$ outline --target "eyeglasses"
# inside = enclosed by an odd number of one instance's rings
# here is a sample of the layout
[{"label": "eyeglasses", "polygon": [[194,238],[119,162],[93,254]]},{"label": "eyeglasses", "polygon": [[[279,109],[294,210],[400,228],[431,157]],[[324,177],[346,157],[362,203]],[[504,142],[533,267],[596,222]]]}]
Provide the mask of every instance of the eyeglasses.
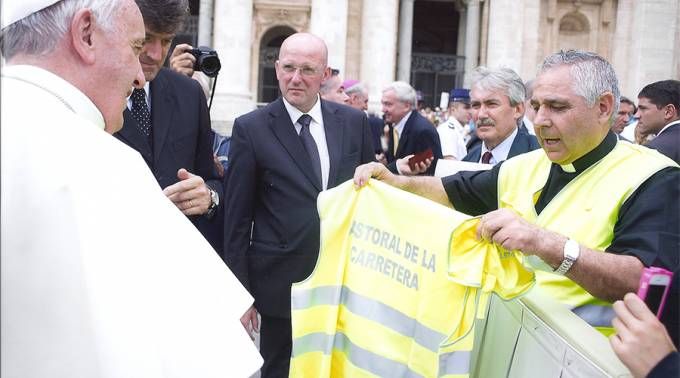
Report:
[{"label": "eyeglasses", "polygon": [[309,77],[317,75],[319,71],[317,68],[309,66],[304,66],[298,67],[292,64],[283,64],[281,67],[284,72],[290,74],[292,74],[299,70],[299,72],[301,75]]}]

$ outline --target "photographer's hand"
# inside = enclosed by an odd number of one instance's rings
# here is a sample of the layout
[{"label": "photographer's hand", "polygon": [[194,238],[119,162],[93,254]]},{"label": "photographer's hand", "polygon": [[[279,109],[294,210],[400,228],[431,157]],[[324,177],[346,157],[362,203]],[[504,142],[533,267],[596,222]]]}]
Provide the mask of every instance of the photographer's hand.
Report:
[{"label": "photographer's hand", "polygon": [[175,47],[172,53],[170,59],[170,68],[175,71],[186,75],[190,77],[193,75],[194,71],[193,67],[196,59],[191,53],[187,52],[193,48],[191,45],[185,44],[180,44]]},{"label": "photographer's hand", "polygon": [[630,370],[634,377],[645,377],[665,357],[676,350],[670,337],[664,326],[648,308],[644,302],[636,295],[632,293],[627,293],[622,301],[617,301],[612,305],[616,315],[612,323],[617,333],[609,338],[614,351],[621,360]]}]

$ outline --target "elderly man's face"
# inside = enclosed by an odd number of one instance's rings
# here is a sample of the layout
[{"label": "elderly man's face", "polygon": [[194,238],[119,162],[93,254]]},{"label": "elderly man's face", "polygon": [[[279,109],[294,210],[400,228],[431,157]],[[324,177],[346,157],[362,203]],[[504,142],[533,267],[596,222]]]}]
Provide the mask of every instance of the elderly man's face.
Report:
[{"label": "elderly man's face", "polygon": [[487,90],[474,85],[470,92],[472,112],[472,117],[477,127],[477,134],[484,142],[488,149],[493,149],[510,135],[517,127],[517,121],[523,114],[523,103],[520,103],[515,106],[511,106],[508,96],[501,90]]},{"label": "elderly man's face", "polygon": [[384,118],[385,122],[395,124],[401,121],[401,120],[412,108],[411,104],[403,101],[399,100],[395,91],[390,89],[383,92],[381,103],[382,103],[382,110],[384,114]]},{"label": "elderly man's face", "polygon": [[574,80],[571,75],[569,66],[558,66],[540,74],[536,80],[531,105],[537,113],[534,122],[535,132],[539,142],[551,161],[562,165],[571,163],[592,150],[600,144],[609,130],[608,119],[611,115],[614,97],[610,94],[603,94],[592,107],[589,107],[584,98],[576,94],[574,90]]},{"label": "elderly man's face", "polygon": [[342,82],[339,76],[335,75],[330,77],[327,81],[328,87],[327,93],[323,94],[322,97],[325,100],[334,102],[339,103],[343,103],[348,104],[349,96],[345,93],[344,88],[342,85]]},{"label": "elderly man's face", "polygon": [[144,79],[138,58],[144,43],[144,26],[142,16],[133,0],[124,1],[116,16],[114,27],[115,33],[98,28],[96,32],[99,36],[98,40],[102,41],[100,48],[101,59],[99,59],[100,69],[96,79],[99,93],[93,100],[104,117],[107,132],[114,133],[122,128],[123,120],[123,112],[127,104],[127,98],[131,93],[133,86],[139,86],[144,84]]},{"label": "elderly man's face", "polygon": [[296,38],[294,36],[283,42],[279,55],[279,59],[275,64],[276,74],[283,97],[292,105],[303,112],[307,112],[315,105],[321,84],[328,77],[330,73],[325,64],[323,53],[323,46],[305,37]]},{"label": "elderly man's face", "polygon": [[367,93],[355,92],[350,95],[348,100],[348,104],[356,109],[364,111],[368,109],[368,95]]}]

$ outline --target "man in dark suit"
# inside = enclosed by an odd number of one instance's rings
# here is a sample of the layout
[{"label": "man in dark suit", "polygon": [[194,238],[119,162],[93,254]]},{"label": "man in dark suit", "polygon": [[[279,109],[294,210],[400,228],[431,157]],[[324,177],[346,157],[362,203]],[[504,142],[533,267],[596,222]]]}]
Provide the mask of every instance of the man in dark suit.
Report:
[{"label": "man in dark suit", "polygon": [[146,40],[139,59],[147,82],[144,89],[135,89],[128,101],[128,107],[124,112],[124,126],[115,136],[141,154],[167,196],[197,227],[217,251],[222,248],[221,230],[216,230],[214,222],[221,217],[215,217],[223,188],[214,166],[209,113],[205,96],[199,83],[187,77],[162,67],[175,34],[180,28],[187,14],[188,4],[186,0],[170,0],[162,1],[136,0],[145,22]]},{"label": "man in dark suit", "polygon": [[439,136],[435,127],[414,108],[416,101],[416,91],[407,83],[398,81],[390,84],[383,90],[381,103],[385,122],[393,125],[390,129],[390,136],[386,155],[388,167],[392,172],[397,173],[397,160],[432,148],[434,159],[430,165],[424,173],[433,176],[437,160],[443,158]]},{"label": "man in dark suit", "polygon": [[491,69],[480,66],[473,73],[470,95],[471,99],[472,117],[477,127],[476,133],[483,142],[469,151],[462,161],[477,162],[488,164],[495,164],[519,154],[540,148],[536,137],[528,133],[522,122],[524,111],[525,88],[522,79],[513,70],[505,68],[497,69]]},{"label": "man in dark suit", "polygon": [[230,166],[227,172],[225,196],[225,236],[224,260],[255,298],[255,305],[241,319],[249,333],[258,328],[257,312],[261,314],[260,350],[265,360],[262,370],[262,377],[287,377],[291,348],[291,316],[290,309],[291,283],[303,280],[313,271],[320,247],[320,224],[316,203],[318,193],[352,178],[356,166],[374,160],[373,147],[366,115],[362,112],[345,105],[321,100],[318,95],[321,82],[330,76],[325,43],[317,36],[297,32],[283,42],[275,67],[282,97],[268,105],[238,118],[234,122],[229,157]]},{"label": "man in dark suit", "polygon": [[647,146],[657,150],[680,164],[680,81],[674,80],[664,80],[647,85],[641,91],[638,96],[639,103],[638,110],[636,114],[639,118],[638,126],[644,134],[656,134],[656,136]]}]

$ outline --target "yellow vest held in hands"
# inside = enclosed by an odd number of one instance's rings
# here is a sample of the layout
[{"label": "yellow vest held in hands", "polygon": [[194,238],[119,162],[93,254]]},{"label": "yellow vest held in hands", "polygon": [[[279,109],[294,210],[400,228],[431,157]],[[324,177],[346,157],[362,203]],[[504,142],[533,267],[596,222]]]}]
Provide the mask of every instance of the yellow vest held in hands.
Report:
[{"label": "yellow vest held in hands", "polygon": [[292,304],[293,351],[290,368],[290,377],[467,377],[474,335],[473,326],[480,302],[485,303],[484,296],[494,291],[506,300],[526,292],[534,283],[534,274],[523,267],[520,255],[500,249],[489,243],[477,241],[475,233],[478,220],[425,199],[372,180],[367,186],[357,191],[351,182],[322,193],[318,201],[321,224],[321,250],[315,270],[309,278],[292,286]]}]

